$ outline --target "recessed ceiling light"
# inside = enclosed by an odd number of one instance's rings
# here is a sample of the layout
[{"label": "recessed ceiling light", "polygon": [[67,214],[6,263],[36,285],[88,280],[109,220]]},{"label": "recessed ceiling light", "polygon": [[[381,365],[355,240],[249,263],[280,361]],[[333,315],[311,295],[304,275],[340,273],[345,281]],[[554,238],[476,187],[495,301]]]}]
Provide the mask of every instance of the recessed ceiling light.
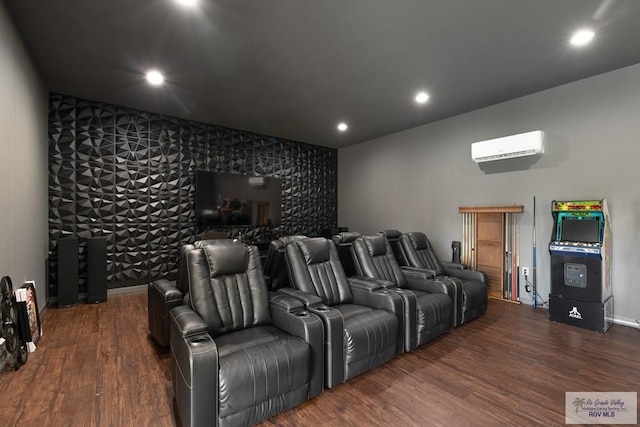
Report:
[{"label": "recessed ceiling light", "polygon": [[429,95],[425,92],[420,92],[416,95],[415,99],[418,103],[422,104],[426,103],[429,99]]},{"label": "recessed ceiling light", "polygon": [[163,76],[159,71],[155,70],[150,70],[152,71],[147,72],[146,77],[147,81],[151,84],[155,86],[161,85],[164,81],[164,77]]},{"label": "recessed ceiling light", "polygon": [[595,35],[593,31],[587,29],[583,29],[575,32],[570,40],[570,43],[575,46],[583,46],[587,44],[592,40]]},{"label": "recessed ceiling light", "polygon": [[180,4],[187,6],[193,6],[197,4],[198,0],[174,0]]},{"label": "recessed ceiling light", "polygon": [[346,123],[342,122],[337,125],[337,129],[342,132],[346,131],[348,129],[348,125]]}]

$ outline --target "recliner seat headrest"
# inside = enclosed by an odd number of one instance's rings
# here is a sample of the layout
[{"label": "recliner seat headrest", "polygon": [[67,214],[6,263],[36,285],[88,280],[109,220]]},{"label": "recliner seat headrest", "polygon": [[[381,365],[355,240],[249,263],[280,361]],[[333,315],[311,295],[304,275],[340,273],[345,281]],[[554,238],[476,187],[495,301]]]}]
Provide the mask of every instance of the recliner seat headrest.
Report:
[{"label": "recliner seat headrest", "polygon": [[233,274],[243,273],[247,271],[248,253],[249,247],[242,243],[228,240],[226,241],[220,241],[207,245],[202,248],[205,254],[209,267],[211,278]]},{"label": "recliner seat headrest", "polygon": [[399,239],[402,234],[399,230],[392,229],[390,230],[382,230],[381,232],[387,239],[391,240],[395,240]]},{"label": "recliner seat headrest", "polygon": [[348,244],[352,243],[355,239],[359,237],[361,234],[357,232],[342,232],[338,234],[333,236],[332,239],[336,244]]},{"label": "recliner seat headrest", "polygon": [[226,239],[208,239],[204,240],[194,241],[193,245],[196,249],[200,249],[207,245],[214,244],[220,241],[221,240],[228,240]]},{"label": "recliner seat headrest", "polygon": [[364,241],[366,245],[371,256],[379,256],[386,255],[387,251],[387,244],[385,236],[381,235],[376,235],[374,236],[364,236]]},{"label": "recliner seat headrest", "polygon": [[290,236],[284,236],[277,239],[278,243],[279,241],[278,248],[283,248],[290,243],[294,241],[303,240],[307,238],[306,236],[302,235],[294,235]]},{"label": "recliner seat headrest", "polygon": [[410,239],[413,245],[416,250],[428,249],[429,247],[429,243],[427,238],[425,234],[421,232],[411,232],[413,233],[408,233]]},{"label": "recliner seat headrest", "polygon": [[311,238],[299,241],[296,243],[299,247],[304,257],[306,265],[310,265],[325,262],[330,260],[330,246],[331,242],[324,238],[320,237],[318,238]]}]

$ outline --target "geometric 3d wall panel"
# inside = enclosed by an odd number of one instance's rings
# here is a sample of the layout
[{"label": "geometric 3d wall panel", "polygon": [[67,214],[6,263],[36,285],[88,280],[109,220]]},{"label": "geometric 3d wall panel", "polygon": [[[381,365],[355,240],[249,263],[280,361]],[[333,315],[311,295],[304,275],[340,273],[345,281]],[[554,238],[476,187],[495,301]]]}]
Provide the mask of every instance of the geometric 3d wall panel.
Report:
[{"label": "geometric 3d wall panel", "polygon": [[[150,113],[52,93],[49,98],[49,297],[57,298],[57,242],[60,237],[73,236],[79,238],[80,293],[86,293],[86,238],[104,236],[107,240],[107,283],[110,288],[146,283],[156,278],[175,275],[177,256],[181,245],[196,240],[197,232],[194,211],[194,172],[199,169],[221,172],[280,178],[283,184],[281,229],[288,234],[317,235],[321,228],[337,226],[337,150],[273,137]],[[249,230],[256,237],[265,230],[259,229]]]}]

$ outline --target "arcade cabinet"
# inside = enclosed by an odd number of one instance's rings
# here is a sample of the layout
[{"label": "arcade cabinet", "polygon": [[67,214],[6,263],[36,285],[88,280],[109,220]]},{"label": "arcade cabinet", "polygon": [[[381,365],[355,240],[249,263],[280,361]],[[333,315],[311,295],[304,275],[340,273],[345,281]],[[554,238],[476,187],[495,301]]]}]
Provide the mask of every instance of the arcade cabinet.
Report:
[{"label": "arcade cabinet", "polygon": [[551,320],[603,333],[611,326],[613,318],[613,301],[611,281],[611,226],[606,199],[594,201],[552,201],[552,212],[554,223],[551,241],[549,245],[550,257],[551,291],[549,302],[549,316]]}]

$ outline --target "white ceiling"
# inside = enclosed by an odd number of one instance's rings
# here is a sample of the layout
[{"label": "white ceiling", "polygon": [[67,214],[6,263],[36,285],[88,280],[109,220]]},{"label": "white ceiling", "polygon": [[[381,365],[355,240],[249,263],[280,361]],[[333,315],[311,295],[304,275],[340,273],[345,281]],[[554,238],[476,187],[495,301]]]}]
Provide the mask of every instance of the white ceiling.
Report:
[{"label": "white ceiling", "polygon": [[[323,146],[340,147],[367,140],[640,62],[640,0],[201,0],[197,8],[187,9],[172,0],[3,0],[50,91]],[[587,26],[598,32],[592,44],[576,50],[567,43],[572,31]],[[161,88],[150,87],[144,79],[144,72],[151,67],[164,71],[167,81]],[[432,99],[421,107],[412,99],[419,90],[428,90]],[[344,134],[335,129],[341,120],[351,126]]]}]

